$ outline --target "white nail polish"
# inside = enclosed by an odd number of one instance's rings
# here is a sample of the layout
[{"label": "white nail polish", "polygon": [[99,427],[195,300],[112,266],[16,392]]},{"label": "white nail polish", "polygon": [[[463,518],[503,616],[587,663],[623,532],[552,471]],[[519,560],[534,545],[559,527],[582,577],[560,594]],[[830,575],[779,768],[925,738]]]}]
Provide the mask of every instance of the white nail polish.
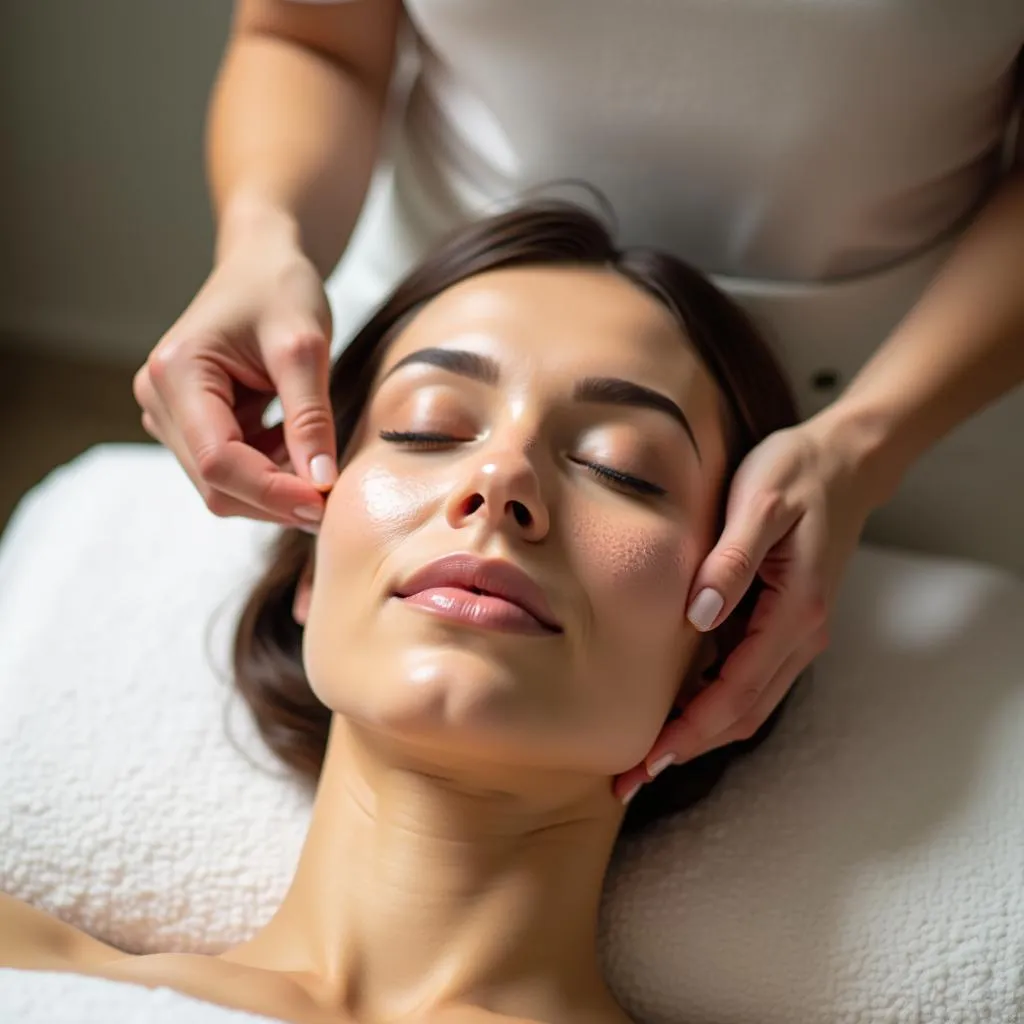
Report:
[{"label": "white nail polish", "polygon": [[649,774],[652,779],[656,777],[665,769],[675,762],[676,758],[674,753],[664,755],[651,765],[648,770]]},{"label": "white nail polish", "polygon": [[628,805],[630,801],[634,798],[641,788],[644,783],[636,783],[622,798],[623,805]]},{"label": "white nail polish", "polygon": [[703,631],[709,629],[724,605],[724,597],[712,588],[705,588],[698,593],[687,612],[687,618],[697,629]]},{"label": "white nail polish", "polygon": [[333,461],[327,454],[320,454],[312,458],[310,462],[310,474],[313,482],[319,486],[331,486],[336,480],[336,469]]}]

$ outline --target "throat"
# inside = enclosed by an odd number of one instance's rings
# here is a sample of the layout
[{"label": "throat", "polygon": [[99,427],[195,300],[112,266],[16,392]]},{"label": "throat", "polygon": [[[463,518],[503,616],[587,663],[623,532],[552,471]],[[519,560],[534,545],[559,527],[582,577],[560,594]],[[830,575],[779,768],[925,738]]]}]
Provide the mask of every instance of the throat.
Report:
[{"label": "throat", "polygon": [[410,1020],[429,1009],[473,1004],[527,1019],[555,1019],[570,1005],[602,1006],[610,997],[600,975],[596,932],[602,884],[617,829],[617,818],[579,808],[557,819],[505,796],[461,793],[446,780],[381,764],[339,738],[350,733],[351,723],[335,718],[308,834],[292,884],[272,921],[238,954],[245,963],[283,971],[301,979],[318,1000],[360,1020]]}]

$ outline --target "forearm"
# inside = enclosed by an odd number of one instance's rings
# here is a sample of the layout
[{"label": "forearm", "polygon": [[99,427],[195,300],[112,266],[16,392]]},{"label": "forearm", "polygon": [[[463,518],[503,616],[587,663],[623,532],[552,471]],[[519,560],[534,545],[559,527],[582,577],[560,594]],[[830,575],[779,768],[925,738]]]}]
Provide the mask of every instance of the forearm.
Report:
[{"label": "forearm", "polygon": [[236,243],[269,237],[297,243],[325,277],[342,254],[364,201],[376,157],[387,94],[388,74],[365,75],[302,43],[257,31],[237,31],[229,46],[211,102],[207,140],[208,173],[217,223],[217,259]]},{"label": "forearm", "polygon": [[1001,188],[973,222],[930,287],[885,343],[865,365],[838,400],[814,419],[851,448],[872,486],[876,505],[888,499],[911,463],[955,427],[1024,381],[1024,174],[1019,173]]}]

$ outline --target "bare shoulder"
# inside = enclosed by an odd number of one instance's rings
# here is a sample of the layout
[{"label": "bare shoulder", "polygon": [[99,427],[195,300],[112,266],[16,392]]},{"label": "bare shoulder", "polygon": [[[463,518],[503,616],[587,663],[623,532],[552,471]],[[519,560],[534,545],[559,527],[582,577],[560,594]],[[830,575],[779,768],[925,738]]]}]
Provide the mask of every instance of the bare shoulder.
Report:
[{"label": "bare shoulder", "polygon": [[8,967],[39,970],[75,970],[97,966],[127,955],[122,951],[103,943],[60,919],[7,894],[0,893],[0,967]]}]

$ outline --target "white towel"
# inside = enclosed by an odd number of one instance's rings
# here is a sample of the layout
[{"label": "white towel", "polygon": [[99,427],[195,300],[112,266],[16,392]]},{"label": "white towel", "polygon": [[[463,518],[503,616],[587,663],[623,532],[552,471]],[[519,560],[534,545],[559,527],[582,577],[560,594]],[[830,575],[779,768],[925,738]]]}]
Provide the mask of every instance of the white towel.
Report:
[{"label": "white towel", "polygon": [[[865,548],[853,560],[836,614],[833,645],[765,745],[733,769],[708,801],[619,850],[609,877],[602,923],[603,950],[612,984],[629,1011],[647,1024],[953,1024],[1011,1024],[1024,1015],[1024,581],[986,566]],[[52,475],[24,501],[0,547],[0,887],[126,950],[215,952],[247,938],[272,914],[290,880],[309,818],[310,794],[265,751],[227,682],[227,653],[235,617],[273,526],[211,516],[169,452],[143,446],[100,446]],[[230,732],[247,756],[226,739],[223,707]]]},{"label": "white towel", "polygon": [[150,989],[139,985],[59,972],[0,969],[0,1020],[5,1024],[267,1024],[274,1019],[201,1001],[166,988]]}]

